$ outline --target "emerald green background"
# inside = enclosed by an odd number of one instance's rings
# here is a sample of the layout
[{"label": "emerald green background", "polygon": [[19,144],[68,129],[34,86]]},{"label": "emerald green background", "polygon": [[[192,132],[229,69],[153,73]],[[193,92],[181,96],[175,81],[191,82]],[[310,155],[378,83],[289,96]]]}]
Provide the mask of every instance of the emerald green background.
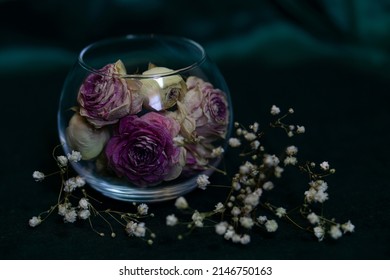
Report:
[{"label": "emerald green background", "polygon": [[[0,259],[390,259],[389,173],[390,113],[388,99],[390,84],[390,1],[339,0],[291,1],[286,0],[266,1],[156,1],[125,0],[105,1],[0,1],[0,90],[1,94],[0,227]],[[212,229],[196,231],[181,242],[174,237],[181,231],[165,226],[165,216],[174,212],[173,202],[153,204],[149,208],[157,216],[145,222],[158,236],[152,248],[118,230],[116,239],[99,237],[90,230],[87,223],[64,224],[59,216],[53,215],[45,223],[34,229],[27,224],[29,218],[48,208],[57,198],[59,183],[56,177],[36,184],[30,175],[35,169],[47,172],[55,168],[51,155],[52,148],[58,143],[56,115],[60,92],[67,73],[74,63],[81,48],[99,39],[121,35],[139,33],[170,34],[188,37],[202,44],[210,56],[219,66],[229,86],[233,102],[235,119],[246,124],[257,121],[264,127],[268,122],[269,109],[274,103],[286,111],[290,106],[296,110],[291,122],[305,125],[307,133],[293,141],[300,149],[300,157],[318,161],[327,160],[338,171],[329,180],[330,200],[325,203],[326,215],[343,222],[349,219],[356,225],[356,233],[336,241],[329,240],[319,243],[310,235],[280,220],[280,229],[274,236],[255,231],[248,246],[235,245],[214,234]],[[297,177],[286,174],[275,191],[279,196],[276,203],[287,199],[286,207],[298,205],[305,187]],[[221,190],[213,189],[208,191],[197,190],[187,197],[193,207],[213,206],[220,200]],[[109,207],[126,211],[132,206],[105,198],[91,190],[91,194]],[[232,168],[240,164],[230,151],[225,159]],[[266,143],[276,150],[279,141]],[[223,181],[221,176],[212,176],[215,182]]]}]

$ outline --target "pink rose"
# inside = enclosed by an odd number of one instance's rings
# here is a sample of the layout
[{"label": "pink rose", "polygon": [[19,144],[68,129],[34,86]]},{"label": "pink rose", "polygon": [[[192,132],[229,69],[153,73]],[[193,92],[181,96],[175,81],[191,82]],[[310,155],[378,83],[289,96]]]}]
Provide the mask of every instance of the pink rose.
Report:
[{"label": "pink rose", "polygon": [[97,73],[90,74],[85,80],[80,88],[78,95],[78,100],[80,107],[80,115],[85,117],[87,121],[97,128],[118,122],[119,119],[129,114],[136,114],[142,110],[143,97],[139,92],[141,85],[139,81],[133,80],[127,80],[120,77],[126,74],[125,67],[119,59],[115,64],[109,64],[100,69]]},{"label": "pink rose", "polygon": [[215,89],[212,84],[205,82],[202,79],[192,76],[186,80],[188,90],[183,101],[184,106],[185,106],[190,117],[194,119],[196,123],[196,131],[198,136],[202,136],[210,140],[214,140],[217,138],[224,138],[226,134],[229,118],[229,109],[225,93],[219,89]]}]

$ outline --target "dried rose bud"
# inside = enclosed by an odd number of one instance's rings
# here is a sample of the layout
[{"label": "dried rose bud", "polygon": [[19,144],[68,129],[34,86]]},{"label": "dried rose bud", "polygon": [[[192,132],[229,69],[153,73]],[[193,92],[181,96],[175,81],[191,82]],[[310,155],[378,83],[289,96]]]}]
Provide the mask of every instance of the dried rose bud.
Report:
[{"label": "dried rose bud", "polygon": [[108,129],[104,128],[98,129],[95,128],[86,121],[84,117],[79,115],[81,114],[75,113],[72,117],[66,130],[67,141],[71,147],[71,148],[80,152],[83,160],[88,160],[97,157],[102,151],[104,147],[110,136]]},{"label": "dried rose bud", "polygon": [[[176,104],[178,100],[182,99],[187,90],[186,85],[183,79],[180,75],[169,75],[169,72],[174,71],[164,67],[155,67],[143,72],[143,75],[156,75],[156,78],[149,78],[140,80],[142,84],[141,93],[145,98],[145,106],[158,111],[164,110],[170,108]],[[162,78],[158,76],[163,75]]]}]

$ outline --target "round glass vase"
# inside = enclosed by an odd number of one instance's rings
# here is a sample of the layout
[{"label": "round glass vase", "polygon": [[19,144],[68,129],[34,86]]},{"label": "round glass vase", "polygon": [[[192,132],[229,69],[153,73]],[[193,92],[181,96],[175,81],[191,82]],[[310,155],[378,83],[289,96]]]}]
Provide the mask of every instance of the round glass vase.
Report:
[{"label": "round glass vase", "polygon": [[217,167],[222,158],[221,149],[226,149],[226,144],[232,128],[232,107],[229,91],[224,79],[217,67],[207,56],[204,49],[197,43],[186,38],[154,35],[129,35],[96,42],[84,48],[80,53],[63,86],[59,105],[58,118],[59,135],[65,154],[79,151],[83,157],[80,161],[71,163],[76,172],[93,188],[108,197],[119,200],[133,202],[153,202],[169,200],[184,195],[197,187],[198,176],[203,174],[210,176]]}]

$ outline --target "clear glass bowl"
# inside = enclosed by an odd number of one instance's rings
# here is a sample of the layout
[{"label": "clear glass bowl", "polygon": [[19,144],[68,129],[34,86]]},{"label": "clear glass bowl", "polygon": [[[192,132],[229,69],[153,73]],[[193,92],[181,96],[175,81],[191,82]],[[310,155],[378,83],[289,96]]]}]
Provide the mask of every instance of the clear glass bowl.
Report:
[{"label": "clear glass bowl", "polygon": [[204,50],[198,43],[185,38],[153,35],[130,35],[97,42],[85,47],[80,53],[63,86],[58,113],[58,124],[59,136],[66,155],[76,149],[82,153],[84,159],[72,165],[76,172],[86,180],[92,188],[111,198],[131,202],[153,202],[169,200],[185,194],[197,187],[197,177],[202,174],[210,175],[221,160],[218,147],[226,148],[226,143],[232,128],[232,107],[229,91],[223,77],[217,67],[207,56]]}]

